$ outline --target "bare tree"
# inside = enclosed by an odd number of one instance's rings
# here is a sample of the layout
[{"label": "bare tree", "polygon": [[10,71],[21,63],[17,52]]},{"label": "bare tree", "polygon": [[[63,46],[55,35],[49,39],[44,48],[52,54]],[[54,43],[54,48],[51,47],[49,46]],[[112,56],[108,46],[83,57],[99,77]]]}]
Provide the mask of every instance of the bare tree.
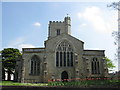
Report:
[{"label": "bare tree", "polygon": [[118,61],[118,69],[120,72],[120,1],[116,2],[114,2],[110,5],[106,5],[109,7],[111,7],[115,9],[116,10],[118,10],[118,31],[114,31],[113,30],[112,35],[115,39],[115,43],[114,41],[115,45],[119,46],[117,48],[117,52],[116,56]]}]

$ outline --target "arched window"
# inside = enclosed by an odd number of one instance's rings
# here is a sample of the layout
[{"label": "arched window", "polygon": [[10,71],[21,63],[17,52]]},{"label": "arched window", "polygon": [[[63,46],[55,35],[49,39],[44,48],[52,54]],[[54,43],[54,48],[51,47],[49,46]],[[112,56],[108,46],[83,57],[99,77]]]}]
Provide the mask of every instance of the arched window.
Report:
[{"label": "arched window", "polygon": [[40,61],[38,57],[36,56],[38,55],[34,55],[31,59],[30,64],[30,74],[33,75],[39,75],[40,73]]},{"label": "arched window", "polygon": [[71,45],[66,41],[61,42],[57,47],[56,50],[56,67],[72,67],[73,65],[73,49]]},{"label": "arched window", "polygon": [[99,62],[97,58],[93,58],[92,62],[91,63],[92,70],[92,74],[100,74]]}]

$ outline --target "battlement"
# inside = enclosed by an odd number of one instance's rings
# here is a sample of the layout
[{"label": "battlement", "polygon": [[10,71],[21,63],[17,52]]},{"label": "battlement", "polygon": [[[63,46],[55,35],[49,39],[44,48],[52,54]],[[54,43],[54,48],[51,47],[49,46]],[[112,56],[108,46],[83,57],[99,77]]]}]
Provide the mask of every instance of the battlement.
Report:
[{"label": "battlement", "polygon": [[59,24],[63,23],[70,24],[70,20],[71,21],[70,17],[66,17],[65,16],[64,21],[49,21],[49,24],[56,24],[61,23]]},{"label": "battlement", "polygon": [[70,34],[71,30],[71,21],[70,17],[65,17],[63,21],[49,21],[49,25],[48,30],[49,30],[48,37],[49,39],[58,35],[62,34],[63,33]]},{"label": "battlement", "polygon": [[70,20],[71,20],[71,18],[67,16],[67,17],[64,18]]},{"label": "battlement", "polygon": [[49,21],[49,24],[56,23],[64,23],[64,21]]}]

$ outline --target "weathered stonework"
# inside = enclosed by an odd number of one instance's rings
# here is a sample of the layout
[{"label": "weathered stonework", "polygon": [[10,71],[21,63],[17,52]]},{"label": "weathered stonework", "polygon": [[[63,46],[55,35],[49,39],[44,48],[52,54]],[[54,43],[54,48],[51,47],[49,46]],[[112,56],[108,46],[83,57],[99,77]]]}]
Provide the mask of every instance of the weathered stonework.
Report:
[{"label": "weathered stonework", "polygon": [[[43,48],[23,48],[22,53],[22,57],[18,59],[16,66],[16,80],[19,80],[17,81],[26,83],[31,82],[47,82],[48,80],[55,79],[63,79],[61,78],[70,79],[78,78],[95,77],[106,77],[108,72],[107,73],[106,63],[103,58],[105,57],[104,50],[84,50],[84,42],[80,40],[79,40],[74,37],[70,35],[71,27],[71,23],[70,17],[65,17],[64,21],[63,22],[55,21],[50,21],[49,24],[49,31],[48,40],[45,41],[45,47]],[[73,56],[70,58],[73,58],[73,66],[56,66],[56,49],[58,46],[62,41],[65,41],[69,43],[73,50]],[[33,68],[31,62],[33,56],[37,56],[40,63],[39,66],[41,67],[37,69],[40,73],[36,75],[30,73],[34,71],[30,70]],[[94,63],[93,65],[91,64],[93,59],[93,58],[97,58],[97,62],[95,63],[100,62],[96,65],[99,65],[94,67]],[[61,30],[60,31],[59,34],[61,35],[57,35],[57,29]],[[93,74],[92,68],[95,69],[95,73]],[[61,73],[65,72],[68,74],[63,74]],[[38,66],[33,67],[36,69],[37,67]],[[65,59],[67,63],[69,62]],[[69,55],[68,59],[70,57]],[[59,62],[60,64],[60,59]],[[37,64],[36,62],[35,65]],[[60,56],[59,58],[61,58]],[[62,58],[64,58],[63,56]],[[97,72],[99,73],[96,73]]]}]

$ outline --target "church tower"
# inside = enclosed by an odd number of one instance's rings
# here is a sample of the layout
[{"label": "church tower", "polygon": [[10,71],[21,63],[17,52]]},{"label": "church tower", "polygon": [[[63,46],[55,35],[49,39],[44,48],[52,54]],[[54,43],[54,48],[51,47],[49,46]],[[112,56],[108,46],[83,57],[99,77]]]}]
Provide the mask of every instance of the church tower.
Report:
[{"label": "church tower", "polygon": [[64,22],[65,20],[66,31],[65,29],[66,33],[71,34],[71,21],[70,17],[65,17]]},{"label": "church tower", "polygon": [[61,21],[49,21],[49,30],[48,28],[49,32],[48,39],[50,39],[54,37],[64,33],[69,34],[71,34],[71,21],[70,17],[66,16],[68,17],[65,17],[63,22]]}]

